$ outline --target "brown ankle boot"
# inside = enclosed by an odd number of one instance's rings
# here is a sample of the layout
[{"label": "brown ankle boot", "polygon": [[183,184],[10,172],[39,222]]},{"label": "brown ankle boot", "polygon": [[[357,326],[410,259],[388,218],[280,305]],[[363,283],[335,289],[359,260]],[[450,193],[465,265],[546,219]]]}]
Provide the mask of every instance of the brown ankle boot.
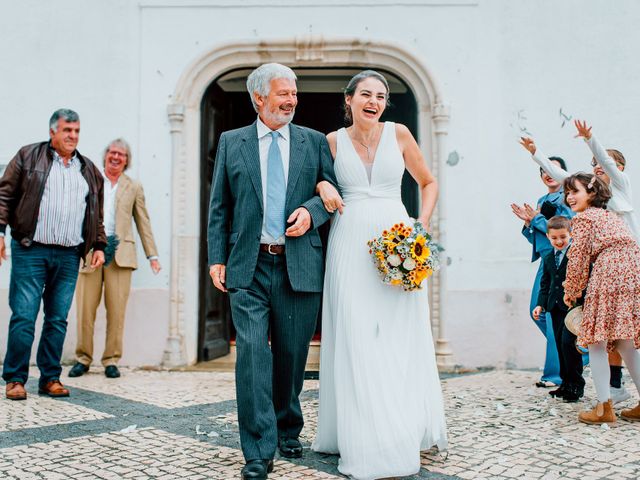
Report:
[{"label": "brown ankle boot", "polygon": [[640,403],[631,409],[627,409],[623,410],[622,411],[620,415],[623,419],[630,421],[640,421]]},{"label": "brown ankle boot", "polygon": [[580,422],[590,424],[612,424],[616,422],[616,417],[613,408],[611,398],[607,402],[599,403],[590,411],[584,411],[580,413],[578,418]]}]

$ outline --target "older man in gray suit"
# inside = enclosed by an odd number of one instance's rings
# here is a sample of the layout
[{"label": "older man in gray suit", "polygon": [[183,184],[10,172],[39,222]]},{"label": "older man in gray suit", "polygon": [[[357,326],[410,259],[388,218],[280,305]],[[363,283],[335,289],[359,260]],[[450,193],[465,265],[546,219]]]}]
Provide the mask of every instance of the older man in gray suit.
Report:
[{"label": "older man in gray suit", "polygon": [[316,191],[316,184],[324,179],[336,185],[330,150],[324,135],[316,131],[291,124],[297,102],[296,75],[287,67],[274,63],[263,65],[252,72],[247,81],[247,87],[259,119],[252,125],[223,133],[220,139],[215,162],[209,211],[208,246],[210,272],[214,285],[223,292],[229,292],[233,319],[237,334],[236,387],[241,444],[246,463],[242,471],[243,479],[264,479],[272,470],[276,446],[284,457],[300,457],[303,450],[298,438],[304,424],[299,398],[302,388],[309,343],[314,332],[323,283],[323,258],[321,241],[317,228],[330,217]]}]

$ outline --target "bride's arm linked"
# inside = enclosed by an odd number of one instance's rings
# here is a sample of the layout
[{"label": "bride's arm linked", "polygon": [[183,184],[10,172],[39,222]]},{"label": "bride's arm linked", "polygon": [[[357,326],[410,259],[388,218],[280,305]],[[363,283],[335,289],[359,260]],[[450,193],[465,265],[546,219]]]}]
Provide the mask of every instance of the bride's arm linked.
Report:
[{"label": "bride's arm linked", "polygon": [[[330,182],[322,181],[316,185],[316,192],[321,198],[326,210],[330,213],[334,213],[337,209],[340,214],[343,214],[344,203],[340,194],[336,188]],[[337,146],[336,132],[332,132],[327,135],[327,139],[333,160],[335,160],[336,154],[336,144]]]},{"label": "bride's arm linked", "polygon": [[398,144],[403,156],[406,168],[417,183],[421,193],[421,202],[420,213],[417,221],[421,222],[427,230],[430,230],[429,225],[437,200],[438,194],[438,185],[435,178],[429,169],[418,145],[408,128],[404,125],[400,124],[396,124],[396,133]]}]

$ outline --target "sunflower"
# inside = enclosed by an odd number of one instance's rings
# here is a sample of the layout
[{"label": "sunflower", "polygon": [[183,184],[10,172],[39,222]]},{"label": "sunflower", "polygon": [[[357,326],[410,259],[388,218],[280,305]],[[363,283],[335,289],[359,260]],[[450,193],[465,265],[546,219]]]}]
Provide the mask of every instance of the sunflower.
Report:
[{"label": "sunflower", "polygon": [[411,257],[419,263],[423,263],[430,255],[430,249],[426,245],[426,238],[422,235],[418,235],[415,240],[410,249]]}]

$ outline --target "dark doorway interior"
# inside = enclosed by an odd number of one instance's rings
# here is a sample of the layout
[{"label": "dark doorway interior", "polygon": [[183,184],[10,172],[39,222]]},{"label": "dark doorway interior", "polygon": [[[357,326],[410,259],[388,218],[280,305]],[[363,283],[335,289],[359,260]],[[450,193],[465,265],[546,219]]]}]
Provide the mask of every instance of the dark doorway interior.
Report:
[{"label": "dark doorway interior", "polygon": [[[246,78],[252,69],[242,69],[229,72],[214,81],[204,94],[202,103],[201,182],[201,227],[200,260],[201,269],[199,281],[200,300],[199,311],[198,361],[208,361],[229,353],[230,341],[236,336],[231,320],[227,296],[214,289],[208,273],[207,258],[207,227],[208,205],[217,143],[221,132],[250,124],[255,121],[256,116],[245,88]],[[327,133],[344,126],[342,89],[360,69],[333,69],[295,69],[298,76],[298,104],[294,123],[305,126]],[[386,109],[383,119],[405,124],[417,139],[417,105],[413,93],[401,79],[388,72],[381,71],[390,83],[392,105]],[[405,172],[402,190],[403,201],[412,217],[418,215],[418,189],[412,178]],[[320,232],[326,240],[328,225]],[[320,322],[317,323],[316,336],[320,336]]]}]

